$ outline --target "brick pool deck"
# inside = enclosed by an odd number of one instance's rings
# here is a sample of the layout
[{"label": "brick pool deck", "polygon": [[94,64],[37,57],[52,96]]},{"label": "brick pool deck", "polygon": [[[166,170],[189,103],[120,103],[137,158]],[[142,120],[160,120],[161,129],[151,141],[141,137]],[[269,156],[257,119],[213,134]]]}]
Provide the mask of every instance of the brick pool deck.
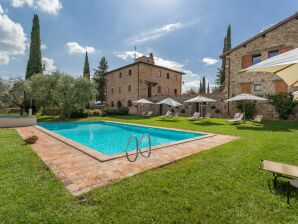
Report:
[{"label": "brick pool deck", "polygon": [[23,127],[17,128],[18,131],[23,138],[34,134],[38,136],[38,140],[37,143],[32,145],[33,150],[35,151],[42,160],[62,181],[67,189],[75,196],[85,193],[97,187],[105,185],[111,182],[135,175],[144,171],[158,167],[192,155],[197,153],[229,142],[239,138],[238,137],[225,135],[211,135],[208,137],[184,143],[183,144],[171,145],[152,151],[150,158],[144,158],[140,155],[136,162],[130,162],[124,157],[114,159],[105,161],[101,161],[48,134],[33,126],[29,127]]}]

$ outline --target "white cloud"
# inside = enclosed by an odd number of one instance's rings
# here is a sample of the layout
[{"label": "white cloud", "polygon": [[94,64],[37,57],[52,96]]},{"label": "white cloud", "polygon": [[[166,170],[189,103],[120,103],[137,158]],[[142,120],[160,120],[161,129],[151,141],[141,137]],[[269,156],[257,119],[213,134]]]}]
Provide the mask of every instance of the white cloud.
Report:
[{"label": "white cloud", "polygon": [[11,5],[14,7],[22,7],[26,5],[33,8],[37,9],[46,13],[52,14],[56,14],[62,9],[62,5],[60,1],[61,0],[11,0]]},{"label": "white cloud", "polygon": [[22,27],[20,24],[13,21],[4,13],[2,8],[0,4],[1,11],[0,14],[0,64],[5,64],[9,63],[10,57],[14,55],[20,55],[24,54],[26,47],[26,37]]},{"label": "white cloud", "polygon": [[219,60],[212,58],[204,57],[206,58],[203,58],[202,62],[203,62],[208,66],[213,65],[219,62]]},{"label": "white cloud", "polygon": [[34,2],[34,0],[11,0],[11,3],[13,7],[21,7],[25,5],[32,6],[33,6]]},{"label": "white cloud", "polygon": [[147,31],[141,33],[132,37],[127,39],[126,41],[131,44],[137,44],[142,43],[153,40],[157,39],[170,33],[181,29],[187,27],[196,23],[196,22],[185,24],[178,22],[180,23],[174,23],[165,25],[161,27],[157,28]]},{"label": "white cloud", "polygon": [[77,53],[85,53],[86,51],[90,54],[95,52],[95,48],[89,46],[83,47],[76,42],[68,42],[67,44],[66,42],[66,46],[68,50],[69,55],[70,54]]},{"label": "white cloud", "polygon": [[[185,69],[185,65],[177,62],[175,61],[169,60],[154,56],[155,63],[158,65],[183,72],[185,73],[182,77],[183,84],[182,87],[182,92],[185,92],[191,88],[198,89],[199,86],[200,76],[191,71],[192,70]],[[116,56],[124,60],[132,59],[136,57],[144,56],[143,55],[143,54],[139,52],[130,51],[126,51],[124,52],[120,52],[116,53]]]},{"label": "white cloud", "polygon": [[42,43],[41,44],[41,49],[47,49],[47,45]]},{"label": "white cloud", "polygon": [[4,14],[4,11],[1,5],[0,6],[0,14]]},{"label": "white cloud", "polygon": [[43,57],[42,60],[43,65],[44,63],[46,73],[50,73],[56,71],[57,67],[54,65],[54,60],[50,58]]}]

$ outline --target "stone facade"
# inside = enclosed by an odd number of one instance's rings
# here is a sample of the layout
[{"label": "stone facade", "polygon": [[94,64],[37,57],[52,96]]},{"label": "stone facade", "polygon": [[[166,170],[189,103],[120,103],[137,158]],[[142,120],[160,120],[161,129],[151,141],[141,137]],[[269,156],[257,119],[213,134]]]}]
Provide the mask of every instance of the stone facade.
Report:
[{"label": "stone facade", "polygon": [[137,107],[133,106],[130,102],[143,98],[148,98],[156,96],[166,97],[171,96],[181,95],[182,76],[182,72],[177,71],[167,68],[161,66],[155,65],[153,57],[151,53],[149,57],[144,56],[136,59],[134,63],[114,70],[107,73],[106,86],[106,103],[112,107],[126,106],[130,108],[130,113],[140,113]]},{"label": "stone facade", "polygon": [[[294,91],[294,89],[289,88],[278,76],[270,73],[252,73],[240,72],[241,70],[250,66],[260,60],[262,61],[271,56],[285,52],[298,47],[298,13],[277,24],[259,34],[245,42],[233,48],[223,56],[226,60],[226,79],[225,86],[223,93],[226,99],[241,93],[249,93],[260,96],[282,92]],[[265,118],[270,119],[277,118],[277,114],[275,111],[274,107],[266,103],[258,103],[257,107],[260,113],[264,114]],[[236,111],[234,103],[229,103],[227,110],[228,115],[233,116]]]}]

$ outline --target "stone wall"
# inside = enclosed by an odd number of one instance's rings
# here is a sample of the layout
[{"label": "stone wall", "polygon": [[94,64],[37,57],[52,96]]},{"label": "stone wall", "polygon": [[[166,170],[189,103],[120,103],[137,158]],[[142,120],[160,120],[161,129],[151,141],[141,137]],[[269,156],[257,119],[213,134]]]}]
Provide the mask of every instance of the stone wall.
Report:
[{"label": "stone wall", "polygon": [[[282,91],[294,91],[294,89],[288,88],[282,89],[283,81],[276,75],[269,73],[254,73],[240,72],[243,68],[243,60],[246,59],[245,65],[248,59],[251,60],[252,56],[257,54],[261,54],[261,60],[267,59],[269,51],[277,50],[282,53],[294,48],[298,48],[298,20],[294,17],[293,19],[255,39],[236,49],[226,55],[227,63],[226,69],[227,79],[225,84],[225,88],[222,92],[226,99],[239,94],[245,92],[260,96],[265,96],[268,94],[273,94]],[[267,103],[257,103],[259,113],[264,114],[266,119],[277,119],[277,114],[272,106]],[[236,111],[235,104],[230,103],[228,111],[231,117]],[[261,85],[261,90],[254,89],[255,85]]]},{"label": "stone wall", "polygon": [[[119,101],[122,106],[129,106],[129,101],[134,101],[143,98],[148,98],[149,93],[148,88],[151,88],[151,96],[157,96],[164,97],[175,95],[181,95],[181,90],[182,80],[181,73],[175,71],[150,64],[144,63],[137,63],[112,72],[107,75],[107,94],[106,103],[111,106],[117,107]],[[136,106],[130,106],[130,113],[140,113]],[[128,72],[131,70],[131,73]]]}]

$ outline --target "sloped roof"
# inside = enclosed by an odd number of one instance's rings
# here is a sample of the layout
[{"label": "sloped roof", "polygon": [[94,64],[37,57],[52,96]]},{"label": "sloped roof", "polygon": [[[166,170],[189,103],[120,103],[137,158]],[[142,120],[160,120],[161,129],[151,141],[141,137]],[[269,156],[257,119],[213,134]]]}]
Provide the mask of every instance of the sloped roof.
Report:
[{"label": "sloped roof", "polygon": [[239,44],[232,48],[228,51],[221,55],[221,57],[226,55],[235,50],[243,46],[260,37],[261,37],[271,31],[279,27],[292,20],[293,19],[298,19],[298,12],[296,12],[296,13],[289,17],[276,24],[265,30],[261,32],[247,40]]}]

